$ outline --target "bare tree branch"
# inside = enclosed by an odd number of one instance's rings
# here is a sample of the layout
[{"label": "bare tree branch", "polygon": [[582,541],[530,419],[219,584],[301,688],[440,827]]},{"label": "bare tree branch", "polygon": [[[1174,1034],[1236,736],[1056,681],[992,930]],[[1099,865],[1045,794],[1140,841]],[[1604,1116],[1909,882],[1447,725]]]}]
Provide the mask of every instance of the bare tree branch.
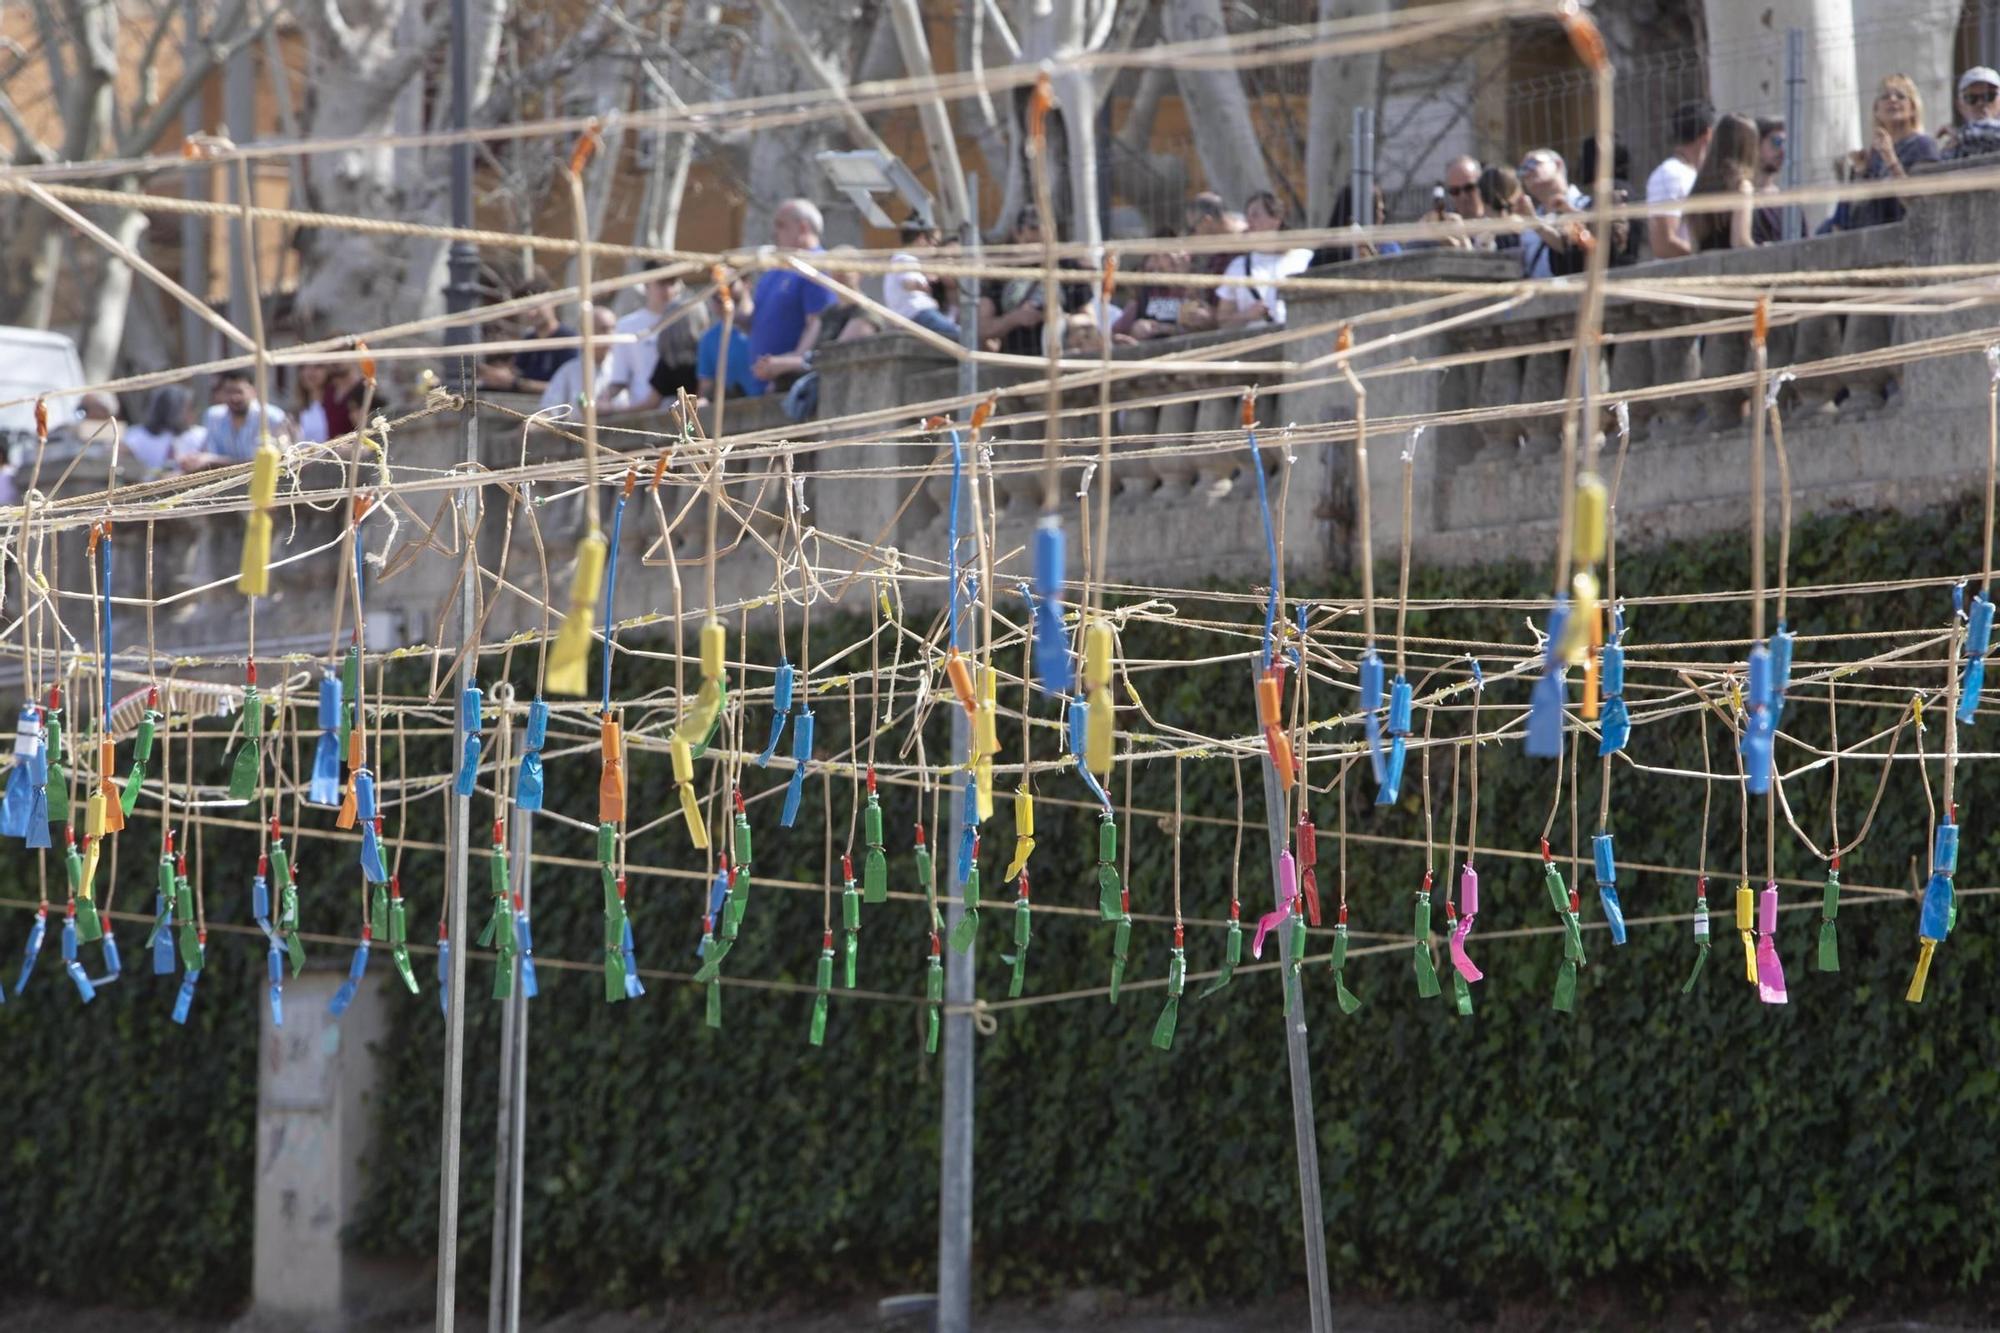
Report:
[{"label": "bare tree branch", "polygon": [[178,119],[188,102],[200,94],[212,73],[228,62],[238,51],[261,39],[275,24],[277,9],[266,9],[251,26],[245,27],[247,3],[238,0],[219,21],[214,31],[233,33],[227,40],[202,44],[199,58],[185,67],[176,83],[145,115],[120,138],[118,152],[122,157],[147,153]]}]

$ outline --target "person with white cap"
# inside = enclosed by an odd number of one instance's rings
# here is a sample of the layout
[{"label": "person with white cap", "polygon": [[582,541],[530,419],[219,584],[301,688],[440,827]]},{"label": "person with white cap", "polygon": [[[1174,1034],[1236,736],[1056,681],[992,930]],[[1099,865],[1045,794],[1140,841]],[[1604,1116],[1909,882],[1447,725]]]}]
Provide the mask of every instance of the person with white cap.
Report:
[{"label": "person with white cap", "polygon": [[1948,159],[1959,159],[2000,151],[2000,73],[1988,66],[1976,66],[1964,71],[1957,83],[1957,105],[1964,123],[1945,131],[1946,150],[1944,156]]}]

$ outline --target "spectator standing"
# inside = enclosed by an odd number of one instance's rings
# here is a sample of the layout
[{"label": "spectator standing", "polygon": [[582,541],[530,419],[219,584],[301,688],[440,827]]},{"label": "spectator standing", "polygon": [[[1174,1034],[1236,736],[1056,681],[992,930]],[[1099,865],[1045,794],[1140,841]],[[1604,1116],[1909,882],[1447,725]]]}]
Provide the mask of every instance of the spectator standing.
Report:
[{"label": "spectator standing", "polygon": [[298,398],[296,435],[301,443],[321,443],[330,438],[327,416],[323,400],[327,379],[327,366],[322,363],[300,365],[296,380]]},{"label": "spectator standing", "polygon": [[[1753,182],[1755,192],[1759,194],[1777,192],[1781,188],[1780,177],[1784,167],[1787,142],[1785,122],[1781,118],[1760,117],[1755,120],[1758,136],[1758,160]],[[1783,210],[1777,206],[1767,205],[1755,208],[1752,221],[1752,238],[1757,245],[1775,243],[1783,238]]]},{"label": "spectator standing", "polygon": [[1677,202],[1689,195],[1710,143],[1716,116],[1713,108],[1706,100],[1693,100],[1677,106],[1672,120],[1675,148],[1653,171],[1647,181],[1646,200],[1657,209],[1648,217],[1648,241],[1653,258],[1679,257],[1692,253],[1692,244],[1679,210],[1658,210],[1658,206]]},{"label": "spectator standing", "polygon": [[[1453,159],[1446,166],[1442,183],[1445,194],[1445,206],[1436,220],[1448,221],[1453,220],[1483,221],[1489,216],[1484,197],[1479,187],[1482,165],[1475,157],[1465,155]],[[1482,233],[1468,236],[1464,242],[1468,248],[1486,250],[1495,249],[1496,236]]]},{"label": "spectator standing", "polygon": [[900,233],[901,249],[892,256],[890,269],[883,279],[884,306],[891,312],[902,316],[926,330],[957,342],[961,336],[959,324],[941,311],[935,292],[933,280],[922,271],[921,256],[935,252],[938,242],[937,233],[914,220],[904,222]]},{"label": "spectator standing", "polygon": [[643,287],[643,305],[615,321],[614,333],[630,336],[635,340],[609,348],[607,384],[598,401],[599,411],[629,408],[644,394],[658,358],[657,334],[665,322],[675,300],[684,290],[679,278],[661,277],[648,280]]},{"label": "spectator standing", "polygon": [[[1518,175],[1512,168],[1497,164],[1483,168],[1478,179],[1478,191],[1484,216],[1497,218],[1508,217],[1532,221],[1535,217],[1533,205],[1521,187]],[[1493,248],[1503,251],[1520,249],[1522,232],[1501,232],[1493,237]]]},{"label": "spectator standing", "polygon": [[[1639,233],[1628,221],[1621,219],[1612,223],[1610,264],[1615,267],[1637,263],[1640,258]],[[1629,148],[1614,137],[1612,155],[1612,204],[1625,205],[1631,198],[1631,157]],[[1581,144],[1577,180],[1595,185],[1598,167],[1598,138],[1592,135]]]},{"label": "spectator standing", "polygon": [[[1046,318],[1044,282],[1040,275],[1020,274],[1012,277],[987,279],[981,284],[978,328],[985,350],[1028,356],[1041,355]],[[1058,322],[1066,340],[1070,316],[1088,307],[1091,294],[1086,283],[1061,283],[1058,288],[1063,317]],[[1033,204],[1020,209],[1009,242],[1019,246],[1038,246],[1042,243],[1041,220]],[[1060,261],[1059,268],[1076,269],[1076,261]]]},{"label": "spectator standing", "polygon": [[[560,363],[543,386],[537,410],[545,411],[564,404],[580,409],[583,395],[582,360],[579,354]],[[590,311],[596,337],[607,338],[616,331],[617,318],[608,306],[592,305]],[[612,370],[610,357],[601,354],[596,357],[597,383],[593,396],[601,402],[606,396]]]},{"label": "spectator standing", "polygon": [[[514,352],[514,374],[508,388],[517,394],[537,394],[547,389],[559,369],[578,357],[575,346],[539,346],[523,352]],[[574,337],[577,333],[557,315],[555,300],[545,300],[528,313],[528,326],[521,336],[539,341]],[[548,292],[548,279],[538,273],[530,292]],[[577,370],[578,378],[582,378],[582,370]]]},{"label": "spectator standing", "polygon": [[[1403,252],[1398,242],[1372,242],[1360,237],[1354,244],[1322,247],[1311,255],[1311,265],[1341,263],[1356,259]],[[1328,224],[1328,230],[1340,231],[1359,226],[1353,204],[1352,184],[1343,184],[1337,194]],[[1387,222],[1386,202],[1378,184],[1372,187],[1371,225],[1380,226]]]},{"label": "spectator standing", "polygon": [[128,429],[123,436],[123,448],[149,475],[173,470],[180,458],[202,453],[203,433],[194,423],[193,397],[187,389],[178,385],[169,385],[156,390],[149,402],[144,420]]},{"label": "spectator standing", "polygon": [[291,421],[282,409],[259,403],[249,369],[236,368],[223,371],[219,378],[219,402],[208,409],[203,418],[203,452],[182,459],[183,471],[246,462],[252,459],[266,432],[281,446],[292,439]]},{"label": "spectator standing", "polygon": [[353,403],[361,383],[357,368],[350,362],[339,361],[327,363],[324,383],[321,395],[321,403],[329,439],[338,439],[353,432],[355,424]]},{"label": "spectator standing", "polygon": [[[1883,78],[1873,104],[1873,129],[1869,148],[1849,154],[1849,179],[1872,180],[1903,179],[1915,165],[1940,160],[1940,151],[1935,140],[1921,129],[1923,113],[1921,99],[1912,79],[1900,72]],[[1827,225],[1829,230],[1854,230],[1899,221],[1905,214],[1901,200],[1891,195],[1841,205]]]},{"label": "spectator standing", "polygon": [[1521,249],[1523,277],[1531,279],[1570,275],[1584,270],[1594,239],[1582,221],[1566,220],[1570,215],[1589,209],[1592,201],[1568,181],[1566,163],[1560,154],[1546,147],[1531,151],[1522,161],[1519,174],[1522,189],[1534,205],[1536,224],[1522,235]]},{"label": "spectator standing", "polygon": [[[1114,341],[1133,342],[1175,336],[1182,332],[1180,317],[1189,289],[1185,287],[1150,284],[1141,286],[1125,306],[1112,327]],[[1187,273],[1190,257],[1183,251],[1157,251],[1146,255],[1142,266],[1145,272],[1155,274]]]},{"label": "spectator standing", "polygon": [[[1228,210],[1221,196],[1211,191],[1203,191],[1192,197],[1185,211],[1186,225],[1185,234],[1192,238],[1222,237],[1243,234],[1247,227],[1241,216]],[[1190,288],[1180,310],[1180,327],[1183,332],[1207,331],[1216,327],[1217,304],[1213,289]],[[1224,250],[1205,250],[1190,255],[1189,273],[1220,277],[1236,255]]]},{"label": "spectator standing", "polygon": [[1990,67],[1978,66],[1967,70],[1959,78],[1957,88],[1957,105],[1964,123],[1948,131],[1949,143],[1944,149],[1944,157],[1954,160],[2000,151],[2000,73]]},{"label": "spectator standing", "polygon": [[[762,274],[755,289],[754,301],[758,316],[751,336],[754,372],[769,385],[779,376],[769,358],[802,355],[812,349],[822,336],[821,315],[837,301],[833,293],[790,268],[772,267]],[[774,240],[777,248],[819,255],[824,224],[820,211],[809,199],[793,198],[781,204],[772,218]]]},{"label": "spectator standing", "polygon": [[[79,402],[78,432],[86,439],[96,438],[106,426],[119,420],[120,414],[117,400],[109,394],[95,391],[83,394]],[[103,437],[108,441],[110,437],[107,432]]]},{"label": "spectator standing", "polygon": [[1691,194],[1696,197],[1719,195],[1735,198],[1735,204],[1726,211],[1696,213],[1686,219],[1688,234],[1697,252],[1752,247],[1756,244],[1753,234],[1755,179],[1759,164],[1760,137],[1755,123],[1747,117],[1734,113],[1721,116],[1714,129],[1713,137]]},{"label": "spectator standing", "polygon": [[[816,415],[819,398],[819,377],[814,365],[821,348],[873,336],[878,330],[874,322],[853,301],[828,294],[833,301],[818,317],[818,330],[814,345],[800,352],[777,354],[759,358],[752,364],[752,371],[767,382],[791,377],[782,405],[791,420],[803,420]],[[852,246],[840,246],[826,252],[828,277],[853,291],[861,289],[862,275],[846,266],[857,252]]]},{"label": "spectator standing", "polygon": [[1285,222],[1283,205],[1273,193],[1264,190],[1249,196],[1244,211],[1249,239],[1259,248],[1233,257],[1223,276],[1240,280],[1217,288],[1217,324],[1223,327],[1258,322],[1284,323],[1287,309],[1278,281],[1301,274],[1314,262],[1311,249],[1281,246]]},{"label": "spectator standing", "polygon": [[[1193,196],[1184,210],[1186,234],[1193,237],[1205,237],[1238,234],[1245,228],[1232,225],[1232,216],[1221,196],[1213,191],[1202,191]],[[1194,272],[1220,276],[1226,269],[1234,255],[1219,251],[1200,254],[1192,259]]]},{"label": "spectator standing", "polygon": [[[753,397],[762,395],[769,386],[766,380],[759,378],[752,369],[755,358],[750,330],[755,327],[756,308],[747,288],[739,279],[731,288],[731,298],[736,304],[736,317],[731,321],[727,372],[729,394],[733,397]],[[724,325],[724,308],[722,295],[720,289],[711,297],[709,326],[700,336],[697,347],[695,394],[704,400],[713,398],[721,368]],[[673,392],[673,386],[655,386],[662,395]]]}]

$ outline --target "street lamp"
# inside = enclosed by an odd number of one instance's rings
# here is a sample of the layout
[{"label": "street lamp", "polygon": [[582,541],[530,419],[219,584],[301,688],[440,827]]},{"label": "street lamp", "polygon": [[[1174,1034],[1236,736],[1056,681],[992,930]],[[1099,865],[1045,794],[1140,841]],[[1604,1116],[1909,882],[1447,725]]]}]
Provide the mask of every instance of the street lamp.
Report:
[{"label": "street lamp", "polygon": [[933,200],[907,166],[898,158],[875,148],[850,151],[822,151],[814,155],[830,181],[873,226],[886,229],[896,226],[875,201],[875,195],[894,193],[908,203],[916,220],[926,229],[934,227]]}]

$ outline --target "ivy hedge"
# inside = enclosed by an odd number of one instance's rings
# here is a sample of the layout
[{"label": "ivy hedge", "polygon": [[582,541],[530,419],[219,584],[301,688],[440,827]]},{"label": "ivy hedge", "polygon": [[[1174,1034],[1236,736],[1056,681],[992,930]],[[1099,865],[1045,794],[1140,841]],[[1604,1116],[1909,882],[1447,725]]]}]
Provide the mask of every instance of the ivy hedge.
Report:
[{"label": "ivy hedge", "polygon": [[[2000,950],[1986,897],[1967,896],[1921,1007],[1902,1002],[1914,956],[1915,902],[1850,907],[1840,916],[1840,974],[1812,970],[1818,911],[1787,913],[1780,933],[1792,1004],[1765,1007],[1742,979],[1728,919],[1740,852],[1738,793],[1718,784],[1706,853],[1717,948],[1694,994],[1680,993],[1695,953],[1686,923],[1635,926],[1624,948],[1593,930],[1573,1016],[1550,1010],[1561,938],[1486,939],[1554,921],[1533,860],[1485,858],[1474,955],[1487,970],[1471,1019],[1417,994],[1406,947],[1354,958],[1347,977],[1365,1006],[1343,1016],[1323,966],[1305,980],[1330,1262],[1336,1290],[1463,1300],[1472,1310],[1615,1288],[1661,1306],[1699,1293],[1819,1315],[1894,1293],[1985,1302],[2000,1212],[1988,1144],[2000,1128]],[[658,982],[642,1002],[605,1005],[597,975],[544,968],[533,1012],[526,1226],[529,1299],[538,1307],[627,1306],[687,1293],[744,1302],[930,1285],[934,1264],[939,1062],[923,1053],[921,1006],[834,999],[825,1046],[808,1046],[809,995],[730,987],[720,1032],[707,1029],[697,988]],[[1300,1284],[1298,1199],[1277,977],[1266,972],[1184,1005],[1173,1051],[1150,1047],[1160,991],[1007,1010],[978,1048],[977,1273],[989,1295],[1105,1285],[1208,1302],[1268,1295]],[[239,1304],[248,1288],[259,947],[225,939],[187,1031],[166,1022],[170,986],[143,975],[80,1010],[51,969],[0,1017],[14,1077],[0,1081],[10,1168],[0,1278],[13,1286],[199,1309]],[[382,1253],[426,1255],[434,1246],[442,1027],[431,996],[398,1005],[357,1240]],[[1721,538],[1637,552],[1620,566],[1620,592],[1691,599],[1630,610],[1633,658],[1720,663],[1741,655],[1747,611],[1698,594],[1746,585],[1745,542]],[[1917,516],[1835,515],[1802,521],[1793,540],[1793,583],[1806,586],[1967,570],[1977,561],[1978,505],[1969,501]],[[1350,833],[1414,841],[1349,843],[1349,898],[1356,932],[1406,933],[1425,862],[1421,767],[1413,760],[1399,805],[1378,810],[1364,768],[1346,791]],[[1610,802],[1621,864],[1692,867],[1702,849],[1699,785],[1618,768]],[[1521,613],[1475,603],[1546,593],[1540,565],[1417,572],[1412,592],[1466,605],[1411,617],[1411,633],[1520,643]],[[758,887],[727,974],[810,983],[820,944],[821,893]],[[1915,764],[1897,764],[1865,844],[1843,862],[1846,884],[1909,889],[1927,853],[1928,808]],[[484,1255],[490,1207],[497,1007],[468,1008],[464,1254]],[[1555,794],[1553,766],[1491,744],[1481,753],[1481,843],[1533,851]],[[1200,732],[1247,730],[1254,710],[1240,661],[1143,673],[1134,681],[1154,716]],[[1950,603],[1937,589],[1793,598],[1790,622],[1804,636],[1942,626]],[[1037,904],[1094,906],[1094,815],[1044,800],[1033,868]],[[1030,995],[1104,984],[1112,932],[1092,917],[1040,913],[1028,961]],[[642,964],[690,970],[702,895],[693,880],[634,879],[632,910]],[[927,945],[921,908],[904,900],[868,910],[861,939],[861,985],[920,997]],[[543,957],[591,958],[599,936],[597,885],[588,873],[545,867],[536,873],[536,938]],[[796,831],[776,829],[774,800],[756,805],[757,878],[824,883],[824,797],[814,782]],[[1182,889],[1189,918],[1219,919],[1227,907],[1234,832],[1191,822],[1184,837]],[[1960,772],[1961,887],[1995,882],[1990,825],[2000,774],[1983,761]],[[1842,740],[1892,724],[1922,681],[1902,670],[1842,682]],[[1134,911],[1170,910],[1170,842],[1157,820],[1127,822]],[[1623,869],[1619,884],[1628,917],[1689,910],[1693,875]],[[1662,768],[1702,766],[1692,713],[1636,730],[1634,758]],[[990,887],[979,993],[1005,995],[1010,887]],[[1124,648],[1133,659],[1187,659],[1216,646],[1169,624],[1133,625]],[[1229,765],[1191,761],[1182,773],[1190,813],[1234,814]],[[1825,846],[1832,774],[1821,768],[1786,784],[1793,814]],[[884,787],[893,889],[912,888],[909,794]],[[1165,975],[1170,929],[1143,922],[1133,930],[1131,979]],[[1881,766],[1854,762],[1842,773],[1842,833],[1858,830]],[[641,757],[630,773],[635,810],[668,809],[666,764]],[[1601,919],[1587,880],[1600,767],[1581,770],[1585,921]],[[1246,914],[1269,905],[1264,851],[1253,828],[1242,855]],[[1145,809],[1172,806],[1172,763],[1140,764],[1132,796]],[[1323,895],[1334,892],[1336,792],[1316,797]],[[846,686],[816,695],[823,753],[844,743]],[[1779,825],[1777,874],[1817,883],[1824,869]],[[1811,744],[1827,739],[1823,695],[1788,708],[1785,729]],[[635,847],[635,859],[694,865],[675,823]],[[403,881],[418,903],[436,902],[437,859],[411,854]],[[1451,770],[1435,761],[1429,777],[1442,875]],[[1801,644],[1805,663],[1878,652],[1879,640]],[[308,894],[308,927],[340,929],[345,894]],[[1189,927],[1190,970],[1217,964],[1221,932]],[[538,850],[588,858],[591,848],[544,820]],[[1004,806],[984,851],[990,875],[1013,842]],[[32,891],[33,861],[0,870],[14,897]],[[1750,873],[1761,876],[1763,810],[1752,807]],[[848,825],[850,792],[833,784],[836,851]],[[591,782],[551,783],[586,818]],[[1262,816],[1261,784],[1246,767],[1246,816]],[[1463,733],[1465,713],[1439,711],[1436,734]],[[1043,796],[1080,797],[1075,778],[1053,777]],[[1712,728],[1715,767],[1734,766],[1722,729]],[[474,961],[472,992],[484,996],[491,964]],[[1786,902],[1817,904],[1818,889],[1791,887]],[[783,778],[750,770],[751,795]],[[1570,851],[1567,804],[1552,841]]]}]

